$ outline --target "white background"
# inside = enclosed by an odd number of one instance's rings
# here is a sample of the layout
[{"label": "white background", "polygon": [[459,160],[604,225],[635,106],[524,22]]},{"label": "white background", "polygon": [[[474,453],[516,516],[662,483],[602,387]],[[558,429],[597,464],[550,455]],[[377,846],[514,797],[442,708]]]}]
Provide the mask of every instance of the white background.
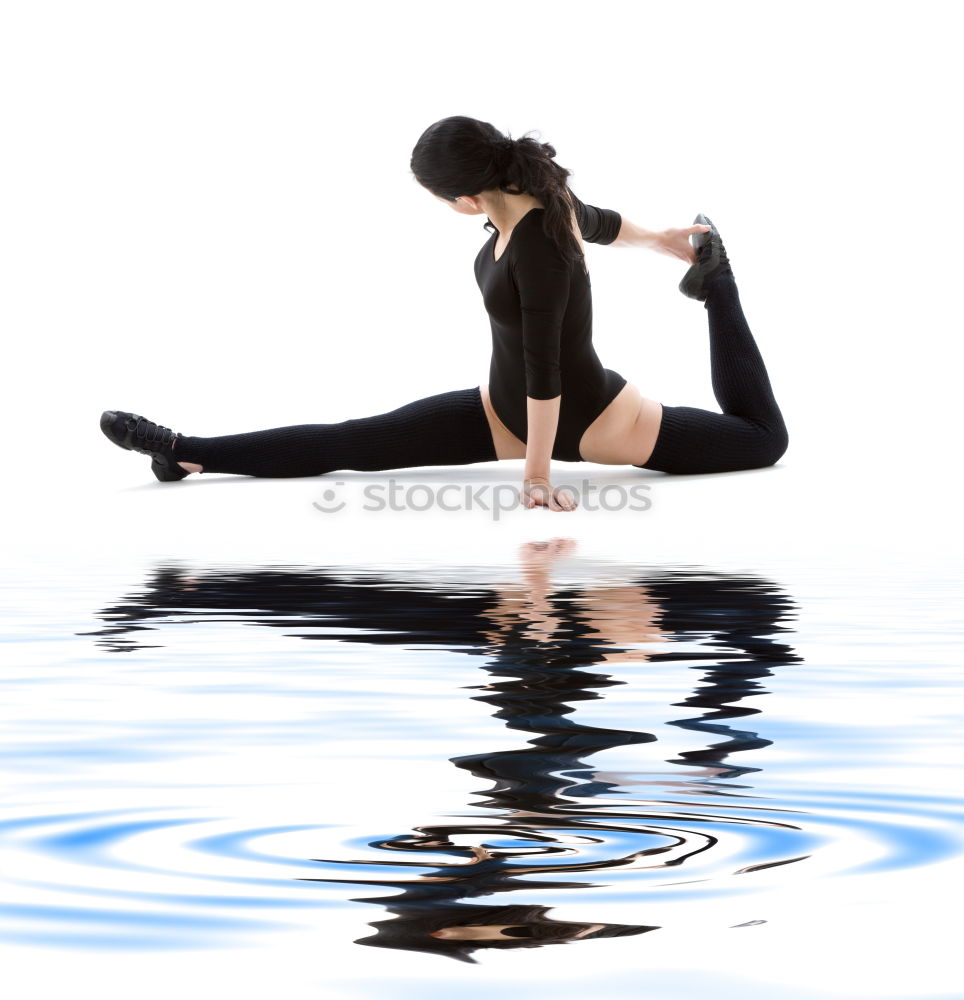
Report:
[{"label": "white background", "polygon": [[[330,559],[455,563],[511,562],[517,542],[563,533],[579,539],[583,553],[777,571],[793,563],[812,573],[863,562],[869,575],[907,574],[908,586],[925,586],[934,565],[950,573],[961,548],[956,511],[960,362],[960,50],[951,4],[927,3],[519,3],[132,2],[5,3],[0,14],[0,321],[3,333],[4,526],[6,551],[55,572],[86,562],[137,564],[139,556]],[[310,506],[325,482],[196,476],[177,484],[155,483],[146,457],[123,453],[105,440],[96,423],[103,408],[131,409],[186,434],[212,435],[377,413],[436,392],[480,384],[487,376],[490,330],[471,268],[485,218],[456,215],[413,181],[411,147],[428,124],[453,113],[478,117],[516,138],[530,132],[553,144],[578,196],[650,228],[688,225],[700,210],[715,220],[729,251],[745,308],[790,431],[790,449],[773,470],[680,479],[629,469],[558,466],[606,482],[651,484],[651,514],[521,511],[496,523],[485,515],[328,518]],[[705,309],[677,292],[684,264],[646,250],[588,246],[599,358],[659,401],[713,408]],[[913,989],[915,967],[892,962],[866,995]],[[946,987],[953,968],[929,965],[926,990]],[[842,928],[859,947],[876,949],[870,926]],[[251,958],[251,980],[262,994],[272,971]],[[419,476],[479,482],[480,468]],[[788,937],[772,955],[800,957],[807,949]],[[821,973],[810,967],[803,990],[814,996]],[[733,995],[747,996],[735,958]],[[522,468],[518,461],[498,466],[511,481]],[[201,954],[193,972],[217,978]],[[771,972],[786,987],[799,973]]]},{"label": "white background", "polygon": [[[337,5],[284,2],[40,3],[7,4],[0,29],[2,253],[7,506],[14,542],[31,547],[38,530],[99,554],[141,543],[143,532],[114,539],[92,526],[98,515],[202,523],[206,539],[257,522],[256,538],[294,523],[301,547],[321,480],[261,481],[194,476],[178,484],[156,484],[146,457],[124,453],[102,438],[97,421],[103,408],[131,409],[186,434],[211,435],[380,413],[413,399],[487,380],[489,325],[471,269],[485,219],[457,215],[416,184],[408,166],[413,145],[426,126],[450,114],[478,116],[514,137],[530,132],[553,144],[579,196],[650,228],[688,225],[701,210],[716,222],[730,252],[744,305],[790,431],[790,448],[776,469],[683,481],[630,468],[561,465],[600,482],[647,482],[680,512],[679,534],[710,506],[760,539],[760,519],[777,512],[773,530],[811,553],[811,533],[827,553],[856,536],[917,552],[948,545],[958,451],[959,281],[956,35],[944,4],[821,4],[489,3],[482,8],[435,3]],[[661,402],[717,408],[711,389],[705,310],[676,290],[686,265],[648,250],[587,245],[594,285],[595,341],[601,359]],[[610,520],[582,509],[571,514],[520,511],[519,531],[605,531]],[[488,466],[514,483],[522,469],[519,461]],[[819,510],[826,515],[818,532],[802,530]],[[280,494],[286,515],[272,518]]]},{"label": "white background", "polygon": [[[699,210],[711,215],[726,240],[746,310],[792,434],[785,463],[869,460],[882,474],[902,474],[947,461],[957,403],[958,181],[956,37],[944,4],[605,3],[371,4],[271,3],[40,3],[6,4],[2,20],[3,258],[7,433],[30,433],[18,450],[23,469],[61,477],[97,466],[146,472],[146,464],[111,449],[96,426],[102,408],[132,409],[186,433],[205,435],[365,415],[438,391],[478,384],[487,378],[489,330],[471,266],[485,219],[453,214],[413,180],[408,159],[421,130],[442,116],[464,114],[488,120],[513,138],[532,131],[553,144],[577,194],[649,228],[688,225]],[[675,288],[686,265],[647,250],[588,246],[594,281],[595,337],[600,357],[656,399],[713,408],[704,311]]]}]

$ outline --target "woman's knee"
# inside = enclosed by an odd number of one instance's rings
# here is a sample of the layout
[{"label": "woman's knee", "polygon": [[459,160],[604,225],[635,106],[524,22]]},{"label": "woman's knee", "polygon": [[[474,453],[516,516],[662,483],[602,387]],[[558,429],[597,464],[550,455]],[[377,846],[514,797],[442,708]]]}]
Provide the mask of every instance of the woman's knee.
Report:
[{"label": "woman's knee", "polygon": [[765,466],[771,466],[777,463],[787,451],[789,443],[789,436],[785,424],[781,421],[778,426],[771,429],[767,438],[765,450]]}]

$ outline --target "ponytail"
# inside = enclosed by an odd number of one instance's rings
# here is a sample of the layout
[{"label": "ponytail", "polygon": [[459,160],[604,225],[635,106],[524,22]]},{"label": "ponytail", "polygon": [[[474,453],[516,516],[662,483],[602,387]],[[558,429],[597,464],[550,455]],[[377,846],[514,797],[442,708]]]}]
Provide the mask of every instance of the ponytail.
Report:
[{"label": "ponytail", "polygon": [[567,264],[585,258],[574,225],[574,205],[570,199],[567,178],[571,172],[553,161],[556,151],[552,145],[524,136],[519,139],[508,138],[492,124],[465,116],[452,116],[436,122],[423,132],[413,150],[411,168],[416,180],[436,195],[454,201],[456,196],[494,189],[516,194],[528,193],[540,200],[544,207],[543,231],[554,243]]},{"label": "ponytail", "polygon": [[528,193],[540,199],[545,207],[543,231],[555,244],[564,260],[568,263],[585,258],[573,228],[574,208],[569,195],[568,178],[571,172],[554,161],[556,150],[552,145],[524,136],[517,140],[508,139],[501,141],[499,151],[502,180],[498,187],[505,191],[515,188],[511,193]]}]

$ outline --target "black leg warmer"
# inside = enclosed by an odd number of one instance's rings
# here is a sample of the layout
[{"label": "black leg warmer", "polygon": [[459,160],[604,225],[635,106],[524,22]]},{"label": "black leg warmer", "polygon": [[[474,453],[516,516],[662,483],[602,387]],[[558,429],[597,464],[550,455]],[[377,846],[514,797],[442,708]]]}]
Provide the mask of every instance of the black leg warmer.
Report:
[{"label": "black leg warmer", "polygon": [[317,476],[337,470],[375,471],[431,465],[459,465],[497,460],[479,386],[441,393],[408,403],[385,413],[333,423],[290,425],[245,433],[208,437],[178,435],[174,450],[175,460],[200,463],[204,471],[274,478]]},{"label": "black leg warmer", "polygon": [[686,406],[663,406],[662,419],[654,451],[649,460],[638,467],[671,473],[712,473],[757,468],[774,464],[786,451],[789,439],[781,412],[776,402],[762,358],[746,321],[733,275],[724,271],[710,285],[704,305],[709,315],[709,326],[712,386],[722,413]]}]

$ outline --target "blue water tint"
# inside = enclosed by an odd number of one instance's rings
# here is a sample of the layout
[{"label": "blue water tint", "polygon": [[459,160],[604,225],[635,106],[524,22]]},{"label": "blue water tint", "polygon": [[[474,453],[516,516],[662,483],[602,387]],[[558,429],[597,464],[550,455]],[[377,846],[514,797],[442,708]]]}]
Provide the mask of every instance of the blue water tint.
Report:
[{"label": "blue water tint", "polygon": [[[109,934],[56,929],[53,925],[36,931],[3,928],[3,939],[8,945],[21,944],[49,950],[53,949],[113,952],[127,951],[146,952],[193,949],[199,951],[214,947],[239,946],[237,931],[226,929],[220,932],[216,927],[207,926],[205,936],[198,936],[196,929],[188,928],[183,932],[173,929],[168,934],[158,934],[154,927],[141,934],[133,931],[113,932]],[[247,929],[253,933],[257,928],[249,924]]]},{"label": "blue water tint", "polygon": [[254,839],[274,834],[287,833],[303,830],[324,828],[322,824],[293,824],[282,826],[268,827],[256,830],[239,831],[200,838],[187,844],[191,849],[218,856],[224,856],[255,861],[269,861],[273,864],[279,864],[294,867],[308,867],[306,862],[269,854],[251,849],[248,845]]},{"label": "blue water tint", "polygon": [[[291,566],[188,570],[160,563],[142,580],[120,581],[107,607],[89,606],[83,621],[50,625],[57,639],[47,658],[22,622],[9,644],[39,647],[1,679],[18,700],[0,750],[14,776],[0,837],[18,857],[6,880],[16,896],[0,909],[6,939],[42,948],[142,949],[219,947],[236,931],[257,938],[304,925],[314,911],[342,906],[366,945],[472,962],[478,952],[647,934],[659,926],[594,920],[594,906],[679,902],[679,919],[703,901],[736,899],[805,877],[872,876],[929,866],[963,853],[960,789],[925,783],[927,766],[952,758],[955,733],[943,694],[961,678],[950,648],[956,632],[935,608],[884,592],[867,594],[873,617],[848,621],[838,602],[798,599],[772,578],[691,567],[628,567],[616,578],[551,585],[534,564],[515,586],[412,575]],[[889,768],[902,767],[905,782],[921,745],[931,748],[917,794],[892,787]],[[900,724],[861,710],[887,694],[901,701]],[[558,920],[553,909],[577,901],[584,920]],[[485,925],[510,928],[498,938],[477,937]],[[189,878],[197,893],[167,882]]]},{"label": "blue water tint", "polygon": [[[133,913],[126,911],[113,912],[100,909],[61,906],[18,904],[0,904],[0,917],[16,917],[20,919],[39,919],[87,925],[107,925],[113,928],[126,928],[134,924],[143,928],[148,927],[186,929],[204,929],[212,925],[212,918],[205,916],[193,917],[183,910],[172,913],[160,913],[145,911]],[[216,922],[218,929],[245,929],[270,926],[234,917],[219,917]]]},{"label": "blue water tint", "polygon": [[8,834],[23,829],[29,829],[68,821],[75,822],[90,819],[124,814],[128,810],[101,810],[82,813],[63,813],[40,816],[21,817],[13,819],[0,820],[0,833]]},{"label": "blue water tint", "polygon": [[103,856],[106,848],[123,841],[140,832],[191,823],[199,821],[192,819],[153,819],[151,820],[118,822],[113,824],[96,827],[87,827],[36,839],[33,846],[54,853],[68,853],[73,857],[86,862],[98,862]]},{"label": "blue water tint", "polygon": [[[124,889],[112,889],[95,886],[60,886],[59,891],[64,893],[132,901],[196,907],[219,907],[249,909],[306,908],[313,909],[327,905],[326,900],[319,901],[317,894],[310,898],[296,899],[289,895],[273,897],[269,896],[216,895],[208,893],[196,894],[169,892],[148,892]],[[45,888],[44,884],[33,880],[10,879],[11,884],[32,887],[39,890]],[[262,880],[262,884],[288,889],[297,887],[297,883],[292,884],[285,880]],[[45,908],[37,906],[37,913],[43,913]]]}]

